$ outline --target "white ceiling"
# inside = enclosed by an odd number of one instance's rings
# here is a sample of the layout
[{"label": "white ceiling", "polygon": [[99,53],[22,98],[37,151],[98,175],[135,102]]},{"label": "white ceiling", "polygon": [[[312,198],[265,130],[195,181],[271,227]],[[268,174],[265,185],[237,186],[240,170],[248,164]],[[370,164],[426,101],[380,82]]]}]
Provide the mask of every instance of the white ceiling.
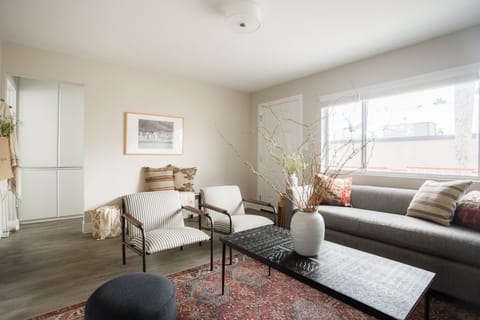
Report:
[{"label": "white ceiling", "polygon": [[257,0],[264,13],[263,26],[254,34],[237,34],[226,28],[221,7],[224,0],[0,0],[0,35],[1,39],[37,47],[115,63],[156,70],[197,79],[244,91],[251,92],[390,50],[456,31],[480,23],[480,0]]}]

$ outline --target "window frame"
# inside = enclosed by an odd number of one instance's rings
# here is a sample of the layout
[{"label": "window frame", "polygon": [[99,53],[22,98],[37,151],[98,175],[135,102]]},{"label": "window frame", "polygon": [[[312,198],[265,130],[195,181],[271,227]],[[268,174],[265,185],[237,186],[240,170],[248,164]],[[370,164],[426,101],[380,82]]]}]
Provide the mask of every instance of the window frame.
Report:
[{"label": "window frame", "polygon": [[[360,102],[361,112],[361,141],[363,146],[367,145],[368,139],[368,124],[367,120],[368,116],[368,101],[374,98],[383,97],[433,88],[441,86],[446,86],[468,81],[476,81],[480,83],[480,63],[456,68],[444,70],[437,72],[391,82],[359,89],[340,92],[320,97],[320,109],[329,108],[355,102]],[[442,179],[468,179],[480,181],[480,98],[476,107],[479,109],[478,116],[478,127],[474,128],[479,132],[476,145],[477,150],[476,175],[460,175],[417,173],[400,173],[385,171],[368,171],[368,148],[362,148],[361,154],[360,169],[353,173],[367,176],[389,177],[425,179],[425,178]],[[326,127],[321,129],[320,139],[323,151],[327,153],[324,159],[325,166],[329,165],[328,131],[329,125],[328,112],[325,120],[324,118],[321,125]],[[342,173],[352,173],[352,171],[342,170]]]}]

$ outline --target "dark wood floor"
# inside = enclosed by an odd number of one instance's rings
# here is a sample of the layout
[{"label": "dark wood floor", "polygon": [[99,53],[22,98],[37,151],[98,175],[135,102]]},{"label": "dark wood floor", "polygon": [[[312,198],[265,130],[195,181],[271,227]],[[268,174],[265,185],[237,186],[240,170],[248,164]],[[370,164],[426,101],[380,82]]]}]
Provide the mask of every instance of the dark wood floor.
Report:
[{"label": "dark wood floor", "polygon": [[[81,234],[81,219],[73,219],[59,221],[22,225],[20,231],[11,234],[9,238],[0,240],[0,319],[23,319],[84,301],[100,285],[106,281],[122,274],[141,271],[141,257],[128,250],[126,267],[121,262],[121,247],[120,238],[101,240],[93,240],[91,234]],[[147,271],[165,275],[203,264],[209,263],[209,245],[206,243],[201,246],[195,245],[185,247],[183,251],[176,249],[152,256],[147,256]],[[220,247],[218,239],[215,239],[215,259],[220,258]],[[186,219],[189,225],[196,226],[196,222]]]}]

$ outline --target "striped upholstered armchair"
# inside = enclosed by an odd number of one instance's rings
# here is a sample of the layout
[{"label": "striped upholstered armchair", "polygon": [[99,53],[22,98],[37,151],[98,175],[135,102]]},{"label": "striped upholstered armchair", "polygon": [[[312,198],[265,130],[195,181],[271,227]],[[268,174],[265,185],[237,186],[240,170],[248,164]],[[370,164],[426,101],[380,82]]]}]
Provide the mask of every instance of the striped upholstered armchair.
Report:
[{"label": "striped upholstered armchair", "polygon": [[205,217],[211,222],[210,215],[190,206],[181,206],[180,197],[177,191],[159,191],[157,192],[144,192],[127,195],[123,197],[122,232],[122,252],[123,264],[126,264],[125,248],[129,248],[142,256],[143,266],[143,271],[146,272],[146,256],[174,248],[183,248],[183,246],[210,240],[210,270],[213,270],[213,228],[210,228],[210,235],[200,230],[193,228],[184,225],[182,210],[187,210],[200,216]]}]

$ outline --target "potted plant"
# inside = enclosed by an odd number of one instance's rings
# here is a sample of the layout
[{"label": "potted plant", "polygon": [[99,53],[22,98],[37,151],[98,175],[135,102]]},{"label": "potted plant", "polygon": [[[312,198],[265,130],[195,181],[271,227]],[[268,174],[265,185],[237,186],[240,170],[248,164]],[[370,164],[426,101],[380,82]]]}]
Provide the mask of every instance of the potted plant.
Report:
[{"label": "potted plant", "polygon": [[14,132],[16,124],[15,123],[12,118],[0,117],[0,136],[2,137],[9,138],[12,133]]}]

